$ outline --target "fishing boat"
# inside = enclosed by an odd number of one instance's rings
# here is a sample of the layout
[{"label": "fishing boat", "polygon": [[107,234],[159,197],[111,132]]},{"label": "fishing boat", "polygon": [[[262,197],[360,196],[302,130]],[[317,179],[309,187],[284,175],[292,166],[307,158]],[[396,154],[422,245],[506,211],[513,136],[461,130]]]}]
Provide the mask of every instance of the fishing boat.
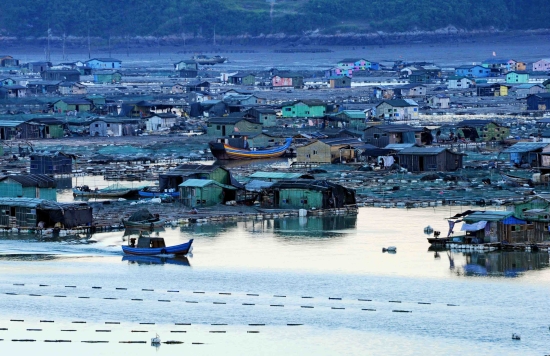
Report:
[{"label": "fishing boat", "polygon": [[134,229],[153,229],[163,227],[165,223],[165,219],[160,219],[159,214],[152,214],[146,209],[141,209],[136,211],[127,219],[122,218],[121,221],[125,228]]},{"label": "fishing boat", "polygon": [[159,228],[164,226],[166,221],[164,219],[154,220],[153,220],[131,221],[123,219],[120,220],[125,228],[136,229],[152,229]]},{"label": "fishing boat", "polygon": [[133,237],[128,240],[128,245],[121,248],[125,254],[146,256],[159,255],[185,255],[189,253],[191,249],[194,240],[192,239],[185,243],[172,246],[166,246],[164,238],[160,237],[140,236],[137,238]]},{"label": "fishing boat", "polygon": [[292,142],[292,138],[287,138],[282,146],[274,146],[269,148],[263,149],[252,150],[248,148],[239,148],[231,146],[224,142],[210,142],[209,144],[211,152],[218,160],[232,160],[255,159],[277,158],[285,154],[288,149],[289,149]]},{"label": "fishing boat", "polygon": [[91,197],[98,198],[96,197],[111,198],[126,197],[134,194],[136,190],[131,188],[123,187],[110,186],[102,189],[96,189],[92,190],[86,185],[81,185],[83,186],[78,186],[72,189],[74,197]]},{"label": "fishing boat", "polygon": [[223,63],[227,61],[227,59],[228,58],[217,55],[212,57],[209,57],[205,55],[199,54],[201,55],[196,55],[191,58],[200,65],[212,65],[219,64]]}]

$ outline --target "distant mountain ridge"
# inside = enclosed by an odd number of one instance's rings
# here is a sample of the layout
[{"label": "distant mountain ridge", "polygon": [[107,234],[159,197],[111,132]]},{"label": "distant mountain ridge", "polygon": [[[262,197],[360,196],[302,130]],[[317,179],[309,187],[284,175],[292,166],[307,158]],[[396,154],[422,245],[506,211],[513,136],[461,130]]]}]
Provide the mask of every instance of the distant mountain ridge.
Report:
[{"label": "distant mountain ridge", "polygon": [[92,36],[96,37],[147,36],[162,37],[169,36],[212,38],[216,36],[254,36],[281,34],[290,35],[331,35],[341,33],[352,33],[361,34],[383,32],[431,31],[444,28],[454,31],[467,30],[526,30],[550,28],[550,8],[548,0],[387,0],[356,1],[348,0],[153,0],[36,0],[24,2],[20,0],[3,0],[0,15],[0,36],[21,37],[45,37],[49,29],[52,36]]}]

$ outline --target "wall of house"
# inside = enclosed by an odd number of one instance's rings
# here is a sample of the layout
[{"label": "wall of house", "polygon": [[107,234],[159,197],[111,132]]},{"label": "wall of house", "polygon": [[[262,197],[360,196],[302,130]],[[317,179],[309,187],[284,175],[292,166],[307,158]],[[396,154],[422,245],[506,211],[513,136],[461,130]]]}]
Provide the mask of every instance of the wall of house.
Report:
[{"label": "wall of house", "polygon": [[323,207],[323,196],[322,192],[318,191],[298,189],[283,189],[278,192],[279,196],[278,204],[277,208],[286,209],[313,209],[311,208],[322,209]]},{"label": "wall of house", "polygon": [[12,207],[8,205],[0,205],[0,226],[19,227],[36,227],[38,222],[37,220],[36,209],[31,208],[19,207]]},{"label": "wall of house", "polygon": [[122,125],[118,123],[109,123],[102,121],[96,121],[90,124],[90,136],[97,136],[101,137],[114,136],[122,136],[123,134],[122,129]]},{"label": "wall of house", "polygon": [[180,196],[184,206],[191,207],[199,207],[212,206],[223,202],[223,189],[215,184],[211,184],[204,187],[180,187]]},{"label": "wall of house", "polygon": [[[207,126],[207,135],[212,136],[225,136],[230,134],[233,133],[235,125],[231,124],[222,124],[208,123]],[[224,128],[225,126],[225,130],[224,132]]]},{"label": "wall of house", "polygon": [[309,106],[300,102],[290,106],[286,106],[282,108],[282,116],[285,118],[306,118],[321,117],[325,116],[326,110],[326,106]]},{"label": "wall of house", "polygon": [[99,61],[94,59],[87,62],[87,66],[93,69],[116,69],[121,68],[121,62],[105,62]]},{"label": "wall of house", "polygon": [[331,150],[330,146],[320,141],[317,141],[305,146],[297,147],[296,152],[296,162],[301,163],[331,163]]}]

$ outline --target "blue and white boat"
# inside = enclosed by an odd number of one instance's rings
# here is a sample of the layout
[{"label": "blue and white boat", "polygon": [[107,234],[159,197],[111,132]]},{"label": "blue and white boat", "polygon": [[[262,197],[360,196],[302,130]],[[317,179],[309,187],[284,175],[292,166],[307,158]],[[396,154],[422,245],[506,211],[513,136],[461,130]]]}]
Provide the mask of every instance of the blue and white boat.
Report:
[{"label": "blue and white boat", "polygon": [[134,255],[150,256],[153,255],[185,255],[189,253],[192,247],[193,239],[191,239],[187,242],[182,244],[171,246],[166,246],[164,238],[158,237],[140,236],[135,243],[137,238],[132,238],[128,239],[128,246],[122,246],[123,253]]},{"label": "blue and white boat", "polygon": [[152,188],[145,188],[141,190],[138,193],[140,197],[152,198],[159,197],[170,196],[175,198],[179,197],[179,191],[169,192],[162,192],[156,189]]}]

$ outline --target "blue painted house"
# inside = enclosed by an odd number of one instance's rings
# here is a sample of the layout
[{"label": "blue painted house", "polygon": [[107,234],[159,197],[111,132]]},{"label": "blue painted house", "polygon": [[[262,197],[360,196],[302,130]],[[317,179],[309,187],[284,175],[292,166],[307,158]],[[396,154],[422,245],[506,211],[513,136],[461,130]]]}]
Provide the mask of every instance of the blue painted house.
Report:
[{"label": "blue painted house", "polygon": [[473,78],[480,78],[487,77],[491,76],[491,70],[490,68],[486,68],[480,65],[464,65],[466,66],[461,66],[456,68],[455,71],[456,76],[468,77]]},{"label": "blue painted house", "polygon": [[85,63],[86,66],[93,69],[117,69],[121,68],[121,60],[116,59],[112,58],[95,58],[87,61]]}]

